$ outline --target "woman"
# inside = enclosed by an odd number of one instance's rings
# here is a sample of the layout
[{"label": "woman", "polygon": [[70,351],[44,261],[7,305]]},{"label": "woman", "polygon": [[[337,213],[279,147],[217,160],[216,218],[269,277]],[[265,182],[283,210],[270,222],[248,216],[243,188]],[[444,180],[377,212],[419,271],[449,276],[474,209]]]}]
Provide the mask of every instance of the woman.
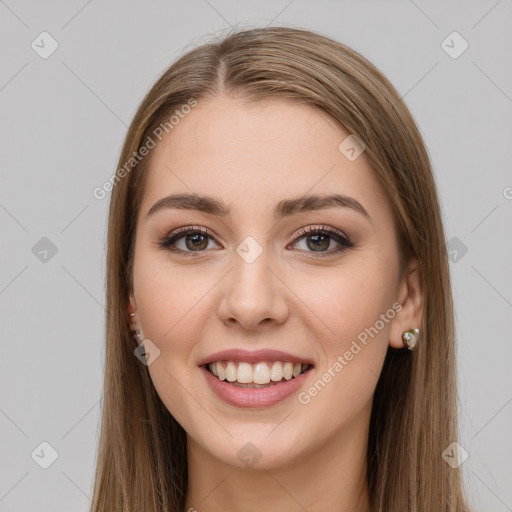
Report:
[{"label": "woman", "polygon": [[108,232],[106,366],[103,417],[92,511],[180,511],[254,510],[468,512],[463,495],[459,465],[447,463],[445,452],[456,458],[457,439],[453,311],[447,255],[439,204],[428,156],[412,117],[393,86],[372,64],[346,46],[311,31],[279,27],[239,31],[190,51],[169,68],[146,95],[129,129],[112,186]]}]

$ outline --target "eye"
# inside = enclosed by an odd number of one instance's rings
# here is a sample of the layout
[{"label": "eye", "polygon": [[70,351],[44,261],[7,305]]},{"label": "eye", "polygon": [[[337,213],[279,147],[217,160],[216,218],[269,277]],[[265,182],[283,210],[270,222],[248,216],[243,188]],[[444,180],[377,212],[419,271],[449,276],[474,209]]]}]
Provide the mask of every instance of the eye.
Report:
[{"label": "eye", "polygon": [[[159,242],[160,247],[161,247],[172,252],[179,253],[189,256],[197,256],[194,253],[202,252],[209,247],[208,238],[213,239],[212,236],[208,230],[201,228],[184,227],[179,229],[165,237]],[[184,243],[184,247],[178,247],[177,243],[182,242],[182,238]]]},{"label": "eye", "polygon": [[[314,256],[326,256],[341,252],[354,245],[344,233],[338,230],[324,226],[304,228],[297,233],[297,237],[292,245],[296,244],[305,240],[306,244],[305,252],[319,253]],[[183,227],[173,232],[161,239],[158,245],[164,249],[187,256],[197,256],[202,252],[209,248],[209,240],[215,240],[209,230],[198,227]],[[326,250],[332,245],[332,241],[338,244],[338,248],[328,251]],[[178,245],[183,242],[181,247]]]},{"label": "eye", "polygon": [[[338,230],[324,226],[320,227],[314,227],[304,228],[299,231],[295,244],[299,242],[305,241],[306,251],[309,252],[320,253],[315,255],[321,257],[331,255],[335,253],[339,253],[350,247],[355,246],[345,234]],[[328,251],[326,250],[330,247],[333,240],[339,245],[336,249]]]}]

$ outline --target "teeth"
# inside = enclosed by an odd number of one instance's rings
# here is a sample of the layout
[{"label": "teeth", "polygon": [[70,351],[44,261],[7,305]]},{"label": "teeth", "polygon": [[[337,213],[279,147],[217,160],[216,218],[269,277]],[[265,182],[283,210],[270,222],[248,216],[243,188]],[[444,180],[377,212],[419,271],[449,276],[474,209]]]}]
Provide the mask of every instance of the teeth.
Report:
[{"label": "teeth", "polygon": [[218,361],[209,364],[208,366],[212,374],[216,376],[221,380],[226,380],[233,383],[250,384],[252,383],[260,385],[268,384],[271,382],[278,382],[284,379],[289,380],[297,377],[311,365],[307,364],[275,361],[277,362],[260,362],[255,364],[251,364],[246,362],[224,361],[225,362]]},{"label": "teeth", "polygon": [[270,377],[272,381],[278,381],[282,380],[283,376],[283,364],[280,362],[275,362],[272,366],[271,373],[271,377]]},{"label": "teeth", "polygon": [[270,382],[271,378],[271,374],[269,366],[265,363],[258,363],[255,368],[253,372],[253,382],[257,384],[266,384]]},{"label": "teeth", "polygon": [[252,382],[253,377],[253,373],[251,365],[248,363],[240,362],[238,366],[237,375],[237,376],[236,380],[241,383],[248,383]]},{"label": "teeth", "polygon": [[237,371],[236,367],[234,363],[230,361],[227,365],[225,373],[225,378],[230,382],[234,382],[237,378]]},{"label": "teeth", "polygon": [[285,363],[284,366],[283,372],[283,376],[286,380],[290,380],[292,378],[293,374],[293,364],[291,363]]}]

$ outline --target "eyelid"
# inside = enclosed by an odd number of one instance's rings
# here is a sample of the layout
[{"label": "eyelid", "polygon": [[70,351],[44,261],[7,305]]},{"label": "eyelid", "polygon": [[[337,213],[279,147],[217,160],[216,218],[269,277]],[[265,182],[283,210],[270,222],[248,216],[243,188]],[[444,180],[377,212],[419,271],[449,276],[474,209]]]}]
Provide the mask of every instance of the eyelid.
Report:
[{"label": "eyelid", "polygon": [[294,241],[298,240],[298,239],[302,238],[310,233],[322,232],[326,232],[330,233],[332,232],[343,238],[349,243],[352,238],[342,231],[336,228],[330,226],[322,225],[314,225],[312,226],[308,226],[301,229],[295,233]]}]

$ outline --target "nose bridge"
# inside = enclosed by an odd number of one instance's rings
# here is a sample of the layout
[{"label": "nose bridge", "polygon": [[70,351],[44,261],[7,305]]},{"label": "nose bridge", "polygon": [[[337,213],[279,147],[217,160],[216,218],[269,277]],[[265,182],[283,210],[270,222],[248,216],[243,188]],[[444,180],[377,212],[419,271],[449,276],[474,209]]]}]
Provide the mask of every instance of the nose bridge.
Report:
[{"label": "nose bridge", "polygon": [[237,246],[233,258],[233,267],[227,278],[219,308],[219,317],[225,321],[236,321],[248,328],[255,328],[261,323],[282,323],[286,317],[287,311],[285,292],[282,286],[272,270],[271,251],[265,248],[252,237],[247,237]]}]

